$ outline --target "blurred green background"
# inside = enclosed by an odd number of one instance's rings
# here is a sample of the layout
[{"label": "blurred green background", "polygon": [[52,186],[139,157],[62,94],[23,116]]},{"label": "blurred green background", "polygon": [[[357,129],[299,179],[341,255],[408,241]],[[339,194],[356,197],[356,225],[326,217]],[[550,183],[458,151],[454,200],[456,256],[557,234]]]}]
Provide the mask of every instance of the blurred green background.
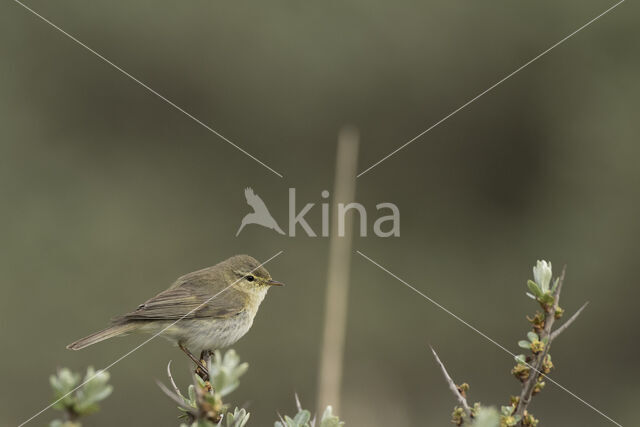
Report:
[{"label": "blurred green background", "polygon": [[[251,368],[231,400],[239,405],[248,402],[253,426],[270,426],[278,413],[292,413],[296,391],[305,406],[314,407],[329,239],[283,236],[253,225],[234,238],[242,216],[248,212],[242,189],[252,185],[284,227],[288,216],[287,187],[297,188],[298,203],[321,202],[321,190],[332,190],[337,130],[345,123],[354,123],[361,131],[361,171],[613,4],[605,1],[328,1],[121,1],[99,2],[30,0],[28,5],[283,174],[278,178],[10,0],[0,5],[1,101],[0,178],[1,364],[0,425],[16,425],[52,401],[47,378],[60,365],[83,371],[88,364],[103,368],[143,340],[140,335],[109,341],[76,353],[64,349],[66,344],[106,325],[110,317],[130,310],[183,274],[241,252],[263,260],[284,249],[268,270],[288,287],[271,291],[250,332],[234,347]],[[570,314],[588,299],[592,304],[554,347],[554,379],[624,425],[632,425],[639,388],[636,269],[640,231],[640,179],[637,111],[640,106],[637,4],[627,2],[358,180],[357,198],[374,215],[376,202],[395,202],[401,210],[401,238],[356,238],[354,246],[515,352],[528,324],[523,316],[536,308],[524,295],[534,260],[544,258],[569,268],[562,304]],[[456,381],[471,383],[471,400],[504,405],[520,386],[509,374],[512,358],[357,255],[353,259],[341,417],[352,426],[394,425],[400,426],[447,425],[454,401],[426,346],[432,343]],[[177,410],[156,386],[171,358],[179,384],[187,384],[190,365],[181,353],[158,338],[111,369],[115,392],[86,425],[176,425]],[[549,385],[530,407],[546,426],[611,424],[559,388]],[[32,422],[43,426],[56,415],[50,410]],[[319,231],[320,208],[306,216]]]}]

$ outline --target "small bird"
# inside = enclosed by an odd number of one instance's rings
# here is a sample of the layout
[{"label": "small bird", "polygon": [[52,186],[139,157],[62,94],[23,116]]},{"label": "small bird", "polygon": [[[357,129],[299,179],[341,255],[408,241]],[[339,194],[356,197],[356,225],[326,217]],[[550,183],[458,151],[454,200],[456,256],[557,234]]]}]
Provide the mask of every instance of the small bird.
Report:
[{"label": "small bird", "polygon": [[[138,306],[136,310],[113,319],[111,326],[68,345],[67,349],[78,350],[110,338],[136,332],[156,334],[162,331],[162,335],[181,348],[202,371],[207,373],[201,361],[212,351],[232,345],[248,332],[260,305],[271,286],[284,286],[281,282],[273,280],[267,270],[255,259],[247,255],[237,255],[213,266],[181,276],[166,290]],[[192,352],[201,352],[201,359],[196,359]]]},{"label": "small bird", "polygon": [[243,218],[240,226],[236,234],[237,237],[242,229],[249,224],[257,224],[274,230],[280,234],[285,234],[271,215],[263,200],[256,194],[254,192],[252,188],[249,187],[245,189],[245,197],[247,201],[247,204],[253,208],[254,212],[248,214]]}]

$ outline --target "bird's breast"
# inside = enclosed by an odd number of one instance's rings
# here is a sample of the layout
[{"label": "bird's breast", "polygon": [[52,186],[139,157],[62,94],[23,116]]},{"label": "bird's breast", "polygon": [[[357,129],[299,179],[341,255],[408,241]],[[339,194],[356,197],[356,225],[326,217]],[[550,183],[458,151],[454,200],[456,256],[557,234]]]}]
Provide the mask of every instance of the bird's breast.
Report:
[{"label": "bird's breast", "polygon": [[254,313],[242,312],[237,315],[226,319],[194,319],[190,320],[183,325],[183,336],[181,340],[192,352],[196,351],[221,349],[232,345],[248,332],[252,325],[253,321]]}]

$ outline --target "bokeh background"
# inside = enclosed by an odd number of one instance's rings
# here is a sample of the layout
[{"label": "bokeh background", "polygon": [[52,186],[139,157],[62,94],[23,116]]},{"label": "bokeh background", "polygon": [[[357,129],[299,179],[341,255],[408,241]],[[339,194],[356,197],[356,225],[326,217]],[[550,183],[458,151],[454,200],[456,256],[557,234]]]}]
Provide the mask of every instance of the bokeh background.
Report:
[{"label": "bokeh background", "polygon": [[[296,391],[305,406],[314,407],[323,313],[328,244],[327,238],[287,237],[253,225],[234,237],[246,207],[242,189],[252,185],[282,226],[288,219],[287,188],[296,187],[299,203],[321,203],[320,191],[333,188],[336,134],[348,122],[361,129],[360,170],[364,169],[613,4],[608,1],[341,1],[105,1],[99,2],[30,0],[31,7],[285,175],[280,179],[11,1],[0,4],[0,124],[0,259],[1,425],[16,425],[52,401],[47,378],[60,365],[83,371],[88,364],[103,368],[143,340],[134,336],[106,342],[77,353],[66,350],[64,345],[105,325],[112,316],[128,311],[171,283],[177,276],[243,252],[263,260],[284,249],[268,270],[289,286],[270,292],[251,331],[234,347],[251,368],[230,400],[240,405],[248,401],[253,426],[270,426],[278,413],[292,413]],[[637,111],[640,107],[637,4],[627,2],[361,178],[357,182],[357,200],[369,208],[371,231],[377,202],[395,202],[402,212],[400,238],[356,237],[354,246],[515,352],[527,326],[524,316],[536,308],[524,295],[532,264],[542,257],[569,268],[562,304],[570,314],[588,299],[592,304],[554,347],[555,379],[625,426],[637,421],[639,333],[637,329],[640,179]],[[431,342],[456,380],[471,383],[471,400],[503,405],[520,386],[509,374],[512,358],[356,254],[353,258],[341,417],[352,426],[447,426],[454,401],[427,348]],[[114,392],[86,425],[176,425],[177,410],[156,386],[171,358],[180,385],[189,381],[189,364],[180,352],[158,338],[111,369]],[[531,406],[544,425],[610,425],[603,417],[550,384]],[[32,422],[45,426],[56,414],[50,410]],[[319,206],[306,217],[320,230]]]}]

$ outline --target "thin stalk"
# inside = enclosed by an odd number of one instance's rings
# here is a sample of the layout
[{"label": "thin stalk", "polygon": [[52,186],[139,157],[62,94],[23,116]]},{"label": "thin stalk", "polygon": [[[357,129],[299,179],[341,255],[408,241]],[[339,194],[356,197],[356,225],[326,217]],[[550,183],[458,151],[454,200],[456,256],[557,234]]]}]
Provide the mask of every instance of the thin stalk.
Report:
[{"label": "thin stalk", "polygon": [[317,409],[320,413],[326,405],[332,405],[335,413],[339,413],[344,351],[346,332],[348,293],[352,246],[353,219],[350,211],[344,215],[344,236],[339,236],[339,216],[337,211],[339,202],[346,204],[354,201],[355,193],[359,137],[356,128],[346,127],[339,132],[331,221],[331,230],[325,308],[323,338],[320,359],[317,399]]}]

